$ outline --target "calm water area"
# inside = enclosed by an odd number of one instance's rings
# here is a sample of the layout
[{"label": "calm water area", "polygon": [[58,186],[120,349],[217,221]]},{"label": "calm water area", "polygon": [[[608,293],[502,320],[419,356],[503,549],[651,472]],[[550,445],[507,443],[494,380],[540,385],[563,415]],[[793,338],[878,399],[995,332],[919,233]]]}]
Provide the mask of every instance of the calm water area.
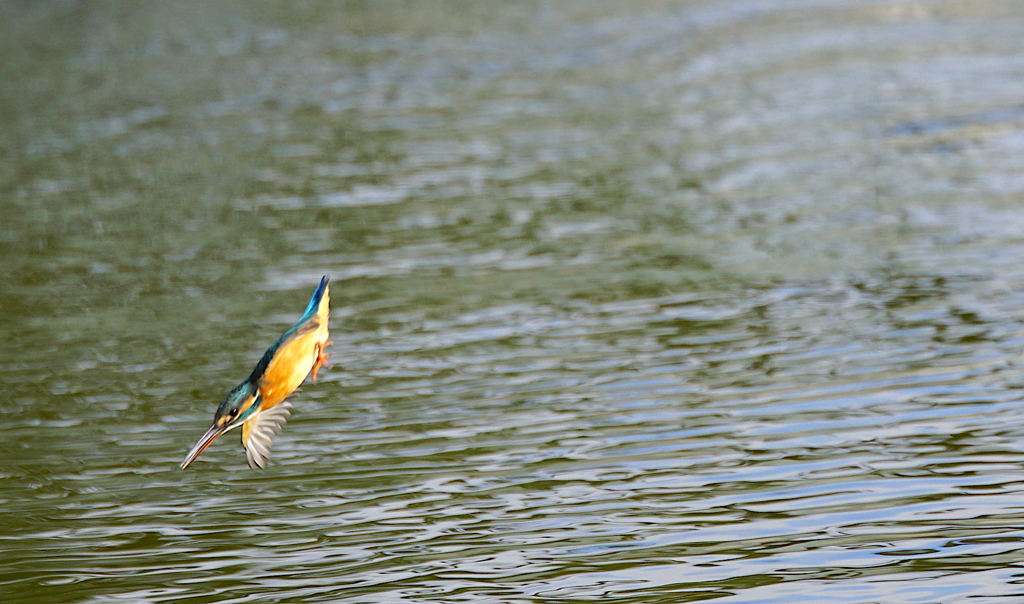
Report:
[{"label": "calm water area", "polygon": [[[0,601],[4,604],[443,603],[1002,604],[1024,599],[1024,3],[1009,0],[289,1],[79,1],[0,2]],[[248,470],[236,431],[222,438],[184,472],[177,465],[209,424],[218,403],[301,312],[323,274],[332,275],[332,366],[291,398],[295,408],[264,471]]]}]

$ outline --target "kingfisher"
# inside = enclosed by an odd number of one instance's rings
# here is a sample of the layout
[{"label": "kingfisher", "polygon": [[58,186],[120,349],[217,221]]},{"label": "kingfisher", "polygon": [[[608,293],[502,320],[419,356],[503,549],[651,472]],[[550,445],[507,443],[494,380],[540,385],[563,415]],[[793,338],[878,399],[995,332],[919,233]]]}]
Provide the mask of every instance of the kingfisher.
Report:
[{"label": "kingfisher", "polygon": [[187,454],[180,466],[184,470],[220,435],[234,428],[242,427],[241,438],[250,468],[265,468],[273,438],[285,423],[291,411],[291,404],[285,400],[310,374],[314,383],[320,367],[327,364],[329,355],[323,351],[331,343],[328,339],[329,291],[328,276],[324,276],[301,317],[264,354],[249,377],[229,392],[216,410],[212,425]]}]

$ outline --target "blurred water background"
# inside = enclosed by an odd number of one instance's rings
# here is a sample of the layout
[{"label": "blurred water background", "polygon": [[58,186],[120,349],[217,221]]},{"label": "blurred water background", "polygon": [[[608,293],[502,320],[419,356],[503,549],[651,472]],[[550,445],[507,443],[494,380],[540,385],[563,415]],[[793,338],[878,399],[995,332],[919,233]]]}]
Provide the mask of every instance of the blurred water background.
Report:
[{"label": "blurred water background", "polygon": [[[604,602],[1003,603],[1024,596],[1024,364],[1024,4],[1006,0],[348,1],[170,2],[164,1],[3,1],[0,10],[0,600],[6,603]],[[301,311],[322,273],[333,275],[333,367],[294,397],[296,413],[276,441],[270,469],[249,472],[235,434],[221,440],[185,473],[176,467],[222,398]]]}]

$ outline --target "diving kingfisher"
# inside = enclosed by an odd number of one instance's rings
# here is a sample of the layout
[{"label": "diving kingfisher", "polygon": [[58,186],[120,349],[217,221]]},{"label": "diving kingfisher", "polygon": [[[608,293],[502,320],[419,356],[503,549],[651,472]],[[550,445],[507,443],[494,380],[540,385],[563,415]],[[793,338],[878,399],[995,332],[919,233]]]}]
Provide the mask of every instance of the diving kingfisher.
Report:
[{"label": "diving kingfisher", "polygon": [[321,366],[326,365],[329,357],[323,350],[331,343],[328,339],[329,294],[328,277],[324,276],[301,317],[281,338],[266,351],[249,377],[229,392],[215,412],[213,424],[187,454],[180,467],[184,470],[220,435],[236,427],[242,426],[241,438],[250,468],[265,468],[273,438],[290,416],[291,404],[285,400],[310,374],[314,382]]}]

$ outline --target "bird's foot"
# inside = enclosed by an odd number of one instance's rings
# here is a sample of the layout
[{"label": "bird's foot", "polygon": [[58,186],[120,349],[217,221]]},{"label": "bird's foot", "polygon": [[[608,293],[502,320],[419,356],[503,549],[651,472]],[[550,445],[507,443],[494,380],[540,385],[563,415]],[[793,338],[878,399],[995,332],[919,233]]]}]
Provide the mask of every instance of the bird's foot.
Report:
[{"label": "bird's foot", "polygon": [[328,360],[331,355],[324,352],[325,347],[332,344],[332,341],[327,341],[322,344],[317,344],[316,348],[317,352],[317,357],[312,370],[312,381],[316,381],[318,371],[321,366],[329,366]]}]

